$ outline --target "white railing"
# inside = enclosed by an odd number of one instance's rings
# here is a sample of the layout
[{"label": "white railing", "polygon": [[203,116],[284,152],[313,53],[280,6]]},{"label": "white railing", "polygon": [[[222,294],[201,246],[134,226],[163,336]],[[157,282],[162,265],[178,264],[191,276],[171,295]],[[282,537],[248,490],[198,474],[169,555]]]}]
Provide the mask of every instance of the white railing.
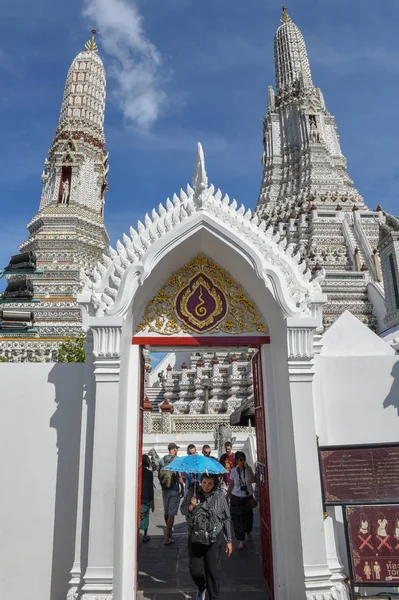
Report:
[{"label": "white railing", "polygon": [[350,224],[347,218],[351,219],[350,215],[345,215],[342,221],[342,230],[344,239],[349,251],[350,258],[353,265],[356,268],[354,256],[355,254],[356,246],[353,234],[351,232],[350,228]]},{"label": "white railing", "polygon": [[366,260],[366,264],[371,270],[374,279],[377,279],[377,275],[373,258],[373,252],[371,246],[362,226],[361,221],[359,216],[355,215],[354,218],[354,229],[356,232],[360,241],[360,245]]},{"label": "white railing", "polygon": [[211,433],[217,430],[220,425],[226,425],[234,432],[249,432],[251,428],[248,426],[230,426],[230,420],[229,415],[223,414],[207,414],[175,415],[168,413],[161,414],[157,413],[145,412],[144,425],[144,433]]}]

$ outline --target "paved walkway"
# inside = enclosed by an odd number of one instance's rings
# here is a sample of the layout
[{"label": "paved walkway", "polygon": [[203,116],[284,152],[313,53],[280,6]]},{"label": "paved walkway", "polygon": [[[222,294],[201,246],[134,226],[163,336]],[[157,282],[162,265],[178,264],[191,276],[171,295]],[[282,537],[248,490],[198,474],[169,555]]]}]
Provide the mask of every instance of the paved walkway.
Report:
[{"label": "paved walkway", "polygon": [[[187,532],[184,518],[180,513],[175,520],[174,534],[175,544],[164,547],[164,524],[161,492],[157,488],[155,502],[155,512],[151,513],[149,534],[152,540],[140,546],[139,579],[139,589],[143,592],[141,597],[146,600],[184,600],[195,599],[196,590],[188,571]],[[270,600],[263,577],[261,569],[260,540],[258,517],[258,509],[255,509],[255,524],[253,534],[253,541],[249,542],[244,550],[234,550],[232,557],[222,556],[221,589],[220,600],[244,599],[249,600]]]}]

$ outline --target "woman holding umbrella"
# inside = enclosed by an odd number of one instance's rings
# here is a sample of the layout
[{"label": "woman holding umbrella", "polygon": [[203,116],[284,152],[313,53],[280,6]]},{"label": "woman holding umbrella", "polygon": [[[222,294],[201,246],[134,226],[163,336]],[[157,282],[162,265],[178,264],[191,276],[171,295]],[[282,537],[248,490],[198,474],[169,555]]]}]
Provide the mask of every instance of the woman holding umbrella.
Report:
[{"label": "woman holding umbrella", "polygon": [[209,600],[217,600],[219,593],[220,552],[223,544],[229,557],[233,550],[230,511],[225,495],[218,487],[218,475],[226,471],[218,462],[207,457],[199,455],[190,455],[178,460],[178,465],[171,464],[166,468],[193,473],[201,473],[201,485],[198,489],[197,483],[190,487],[181,507],[181,512],[186,518],[188,529],[188,546],[190,574],[198,589],[195,600],[205,600],[206,590]]}]

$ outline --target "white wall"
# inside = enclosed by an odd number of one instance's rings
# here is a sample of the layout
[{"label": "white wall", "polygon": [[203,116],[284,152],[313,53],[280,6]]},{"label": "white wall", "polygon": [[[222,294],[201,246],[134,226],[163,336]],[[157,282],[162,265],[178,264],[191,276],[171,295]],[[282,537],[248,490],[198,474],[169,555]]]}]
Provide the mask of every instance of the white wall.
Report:
[{"label": "white wall", "polygon": [[316,428],[322,445],[373,443],[399,441],[399,355],[389,356],[340,357],[317,357],[314,385],[317,408]]},{"label": "white wall", "polygon": [[60,600],[66,597],[69,572],[73,562],[75,534],[79,450],[83,378],[83,364],[19,363],[1,363],[0,368],[1,389],[0,394],[1,415],[0,424],[0,462],[1,484],[0,505],[0,598],[15,600],[25,598],[32,600]]}]

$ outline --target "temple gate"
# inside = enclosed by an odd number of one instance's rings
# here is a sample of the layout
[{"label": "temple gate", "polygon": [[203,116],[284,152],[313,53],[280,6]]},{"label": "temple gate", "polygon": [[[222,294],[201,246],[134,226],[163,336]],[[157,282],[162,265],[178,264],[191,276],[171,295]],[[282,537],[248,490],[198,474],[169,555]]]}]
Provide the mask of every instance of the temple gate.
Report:
[{"label": "temple gate", "polygon": [[[315,345],[322,330],[322,307],[326,299],[320,288],[323,270],[313,276],[300,261],[300,254],[294,255],[257,216],[208,185],[202,148],[199,144],[193,184],[154,211],[126,235],[94,271],[92,279],[83,275],[84,291],[79,297],[89,341],[93,343],[93,368],[95,381],[95,413],[87,568],[79,574],[77,566],[74,581],[79,579],[83,599],[134,600],[137,590],[136,571],[138,514],[131,508],[139,502],[139,463],[142,403],[141,350],[142,345],[184,347],[241,345],[260,350],[255,356],[256,402],[259,457],[263,469],[264,487],[261,502],[262,527],[265,538],[279,541],[263,557],[265,575],[274,590],[275,600],[306,598],[312,600],[321,593],[324,600],[347,599],[346,589],[337,578],[333,582],[328,564],[319,474],[312,385]],[[85,448],[80,459],[84,464]]]}]

